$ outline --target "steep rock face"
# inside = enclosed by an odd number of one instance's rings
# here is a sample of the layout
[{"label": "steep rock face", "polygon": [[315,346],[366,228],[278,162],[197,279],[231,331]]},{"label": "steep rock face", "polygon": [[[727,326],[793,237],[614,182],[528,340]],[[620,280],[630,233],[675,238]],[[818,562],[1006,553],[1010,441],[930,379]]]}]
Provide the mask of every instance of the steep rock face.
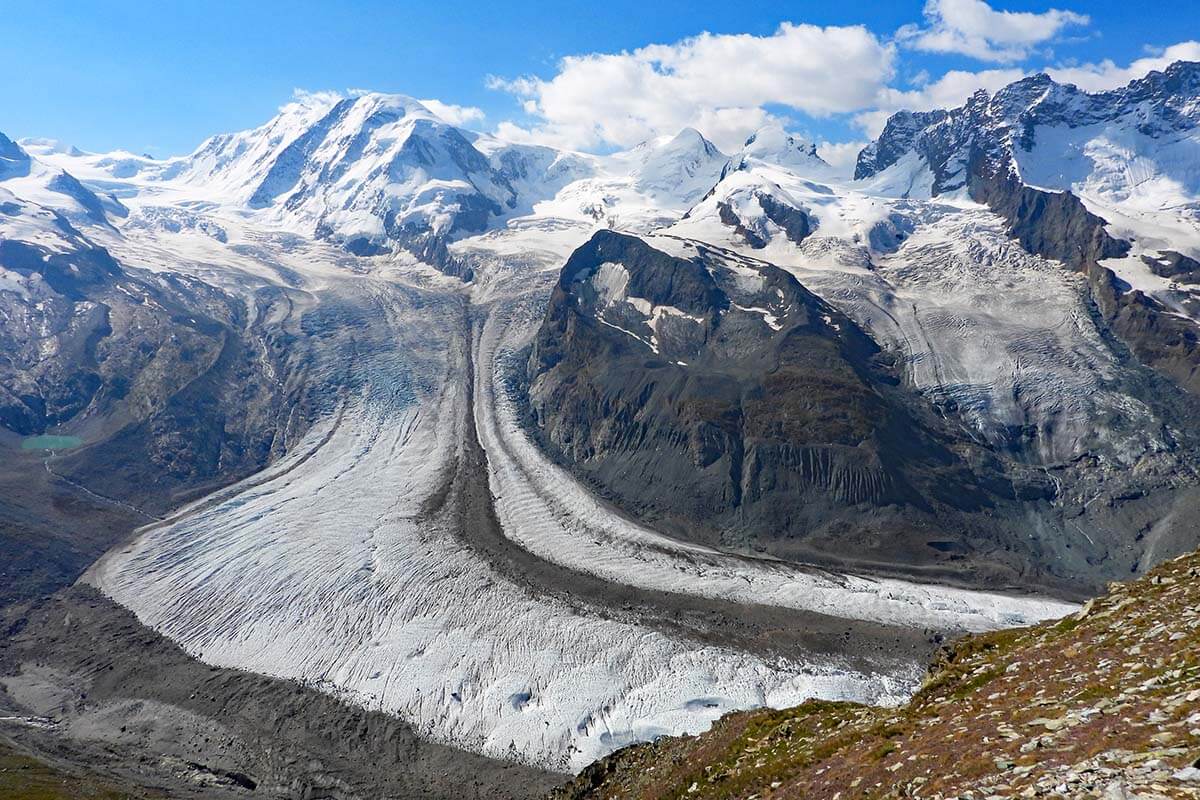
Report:
[{"label": "steep rock face", "polygon": [[894,164],[913,149],[920,135],[927,129],[945,120],[947,112],[942,109],[929,112],[917,112],[901,111],[889,118],[879,138],[867,145],[860,153],[857,159],[854,175],[855,180],[871,177]]},{"label": "steep rock face", "polygon": [[[1200,329],[1195,322],[1172,312],[1169,303],[1194,306],[1194,298],[1174,296],[1166,299],[1135,290],[1101,262],[1128,256],[1132,244],[1109,233],[1107,220],[1094,212],[1070,189],[1082,185],[1119,210],[1134,190],[1123,183],[1130,178],[1107,174],[1101,155],[1089,155],[1089,165],[1073,178],[1052,175],[1045,163],[1070,162],[1077,151],[1093,153],[1102,147],[1075,142],[1105,142],[1115,128],[1131,127],[1151,155],[1142,157],[1156,170],[1190,186],[1193,167],[1174,152],[1200,141],[1200,64],[1179,63],[1115,91],[1090,94],[1040,74],[1017,82],[992,96],[979,91],[963,106],[950,112],[902,113],[892,117],[880,138],[860,154],[855,178],[870,178],[898,165],[906,156],[918,158],[931,173],[931,194],[962,190],[1003,217],[1015,239],[1029,252],[1064,263],[1086,275],[1095,304],[1110,329],[1141,362],[1162,372],[1192,394],[1200,392]],[[1178,270],[1191,259],[1173,250],[1140,256],[1154,274]],[[1063,185],[1056,192],[1025,183],[1025,174]],[[1154,156],[1160,150],[1171,155]]]},{"label": "steep rock face", "polygon": [[1139,360],[1164,374],[1193,395],[1200,395],[1200,331],[1193,322],[1165,311],[1161,304],[1137,290],[1130,290],[1111,270],[1092,262],[1086,268],[1092,296],[1098,309],[1114,333],[1127,343]]},{"label": "steep rock face", "polygon": [[1077,270],[1084,270],[1101,259],[1124,256],[1129,250],[1128,244],[1112,237],[1104,229],[1105,221],[1089,211],[1077,197],[1068,192],[1049,192],[1027,186],[1011,173],[989,171],[981,158],[972,159],[968,185],[972,198],[987,205],[1005,220],[1011,233],[1028,252],[1061,262]]},{"label": "steep rock face", "polygon": [[[970,187],[974,198],[988,205],[1008,222],[1012,235],[1030,252],[1060,261],[1086,274],[1093,300],[1107,325],[1132,351],[1141,362],[1160,371],[1192,394],[1200,394],[1200,330],[1195,322],[1170,313],[1161,302],[1129,287],[1110,269],[1101,264],[1101,260],[1125,256],[1130,250],[1129,243],[1112,237],[1105,229],[1105,220],[1088,211],[1077,197],[1069,192],[1054,193],[1025,186],[1011,174],[984,176],[973,172]],[[1182,257],[1170,263],[1177,265],[1191,260]]]},{"label": "steep rock face", "polygon": [[775,233],[781,233],[788,241],[798,245],[816,230],[816,222],[803,207],[777,186],[767,184],[734,188],[729,185],[737,181],[727,181],[716,187],[712,200],[716,204],[717,218],[741,237],[754,249],[763,249],[768,245]]},{"label": "steep rock face", "polygon": [[573,255],[564,268],[529,360],[529,392],[534,424],[546,447],[621,505],[689,538],[836,563],[853,552],[859,559],[919,569],[968,552],[979,559],[970,565],[991,579],[1027,568],[1034,555],[1000,555],[999,549],[1027,550],[1012,522],[996,522],[991,516],[1018,499],[1034,504],[1053,496],[1053,485],[1032,473],[1013,472],[927,413],[899,384],[877,346],[851,321],[807,291],[786,271],[701,245],[636,238],[603,230]]},{"label": "steep rock face", "polygon": [[[286,353],[287,337],[256,326],[240,301],[198,281],[168,274],[154,281],[123,270],[106,251],[80,239],[78,251],[52,252],[30,243],[7,240],[0,244],[0,265],[25,293],[0,291],[0,308],[7,323],[0,328],[0,427],[21,437],[57,432],[79,436],[85,447],[56,457],[55,471],[80,479],[104,494],[164,509],[173,504],[172,492],[188,492],[259,469],[283,451],[287,434],[299,432],[287,409],[298,398],[279,380],[289,361],[303,361],[303,352]],[[287,303],[286,298],[262,294],[262,304]]]}]

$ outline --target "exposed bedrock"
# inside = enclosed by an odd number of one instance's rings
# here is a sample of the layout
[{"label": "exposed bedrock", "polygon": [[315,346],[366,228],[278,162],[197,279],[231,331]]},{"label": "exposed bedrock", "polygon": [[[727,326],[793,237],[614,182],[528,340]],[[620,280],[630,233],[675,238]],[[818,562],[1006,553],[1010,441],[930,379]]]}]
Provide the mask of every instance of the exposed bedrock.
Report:
[{"label": "exposed bedrock", "polygon": [[753,219],[743,219],[733,205],[728,201],[722,201],[717,204],[718,215],[721,222],[730,227],[754,249],[764,249],[771,239],[767,224],[772,223],[781,230],[788,240],[795,244],[799,244],[814,232],[816,226],[814,220],[803,210],[778,199],[768,192],[757,191],[750,194],[762,212],[761,218]]},{"label": "exposed bedrock", "polygon": [[1056,480],[1040,469],[1016,463],[975,442],[952,416],[943,419],[901,382],[887,356],[857,326],[777,268],[700,245],[692,258],[669,255],[636,238],[605,231],[576,251],[563,270],[527,363],[533,427],[550,453],[628,510],[685,538],[792,558],[928,575],[993,585],[1017,581],[1077,587],[1128,567],[1102,566],[1108,542],[1071,546],[1086,540],[1063,528]]},{"label": "exposed bedrock", "polygon": [[[1005,220],[1012,235],[1031,253],[1057,260],[1086,275],[1093,299],[1105,323],[1141,362],[1165,374],[1190,393],[1200,395],[1200,338],[1194,323],[1169,312],[1158,301],[1124,284],[1101,260],[1127,255],[1130,243],[1112,237],[1105,229],[1106,221],[1087,210],[1081,200],[1069,191],[1050,192],[1026,186],[1012,173],[990,170],[980,154],[973,161],[969,187],[972,197],[988,206]],[[1159,271],[1186,276],[1194,274],[1195,262],[1176,253]]]}]

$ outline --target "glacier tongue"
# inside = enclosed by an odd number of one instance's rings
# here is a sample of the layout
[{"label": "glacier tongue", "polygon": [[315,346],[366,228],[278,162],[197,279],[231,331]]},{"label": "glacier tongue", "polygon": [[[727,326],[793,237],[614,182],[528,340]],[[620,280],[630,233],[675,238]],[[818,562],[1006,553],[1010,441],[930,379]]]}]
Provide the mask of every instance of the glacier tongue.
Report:
[{"label": "glacier tongue", "polygon": [[652,628],[534,592],[499,575],[449,528],[454,522],[436,510],[448,477],[463,460],[469,410],[462,340],[428,334],[461,325],[457,304],[409,298],[378,283],[370,288],[401,343],[392,351],[369,355],[359,367],[366,380],[288,456],[258,475],[183,509],[168,521],[145,528],[133,542],[98,562],[86,579],[204,661],[298,680],[359,704],[397,714],[427,736],[484,753],[571,771],[624,744],[668,732],[699,731],[730,709],[790,705],[811,696],[885,703],[900,701],[920,676],[915,664],[874,675],[818,657],[774,660],[664,634]]}]

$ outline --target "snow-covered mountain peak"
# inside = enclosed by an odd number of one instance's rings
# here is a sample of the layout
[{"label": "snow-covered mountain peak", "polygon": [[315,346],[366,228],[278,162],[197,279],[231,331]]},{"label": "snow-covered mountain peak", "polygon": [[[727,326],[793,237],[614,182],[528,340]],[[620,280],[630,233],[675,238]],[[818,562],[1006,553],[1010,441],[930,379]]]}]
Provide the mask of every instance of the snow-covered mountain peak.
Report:
[{"label": "snow-covered mountain peak", "polygon": [[727,157],[720,150],[699,131],[692,127],[685,127],[672,137],[666,138],[653,150],[660,158],[669,153],[678,153],[701,154],[711,159],[722,159]]},{"label": "snow-covered mountain peak", "polygon": [[[991,95],[981,89],[962,106],[953,110],[914,113],[902,111],[890,118],[879,138],[860,153],[855,178],[872,177],[896,164],[911,152],[926,162],[934,174],[932,190],[935,194],[960,187],[965,179],[964,166],[968,158],[986,156],[993,171],[1025,166],[1029,159],[1021,157],[1039,148],[1059,145],[1064,130],[1084,131],[1111,139],[1124,137],[1124,147],[1133,146],[1130,135],[1158,141],[1167,148],[1171,138],[1194,130],[1200,121],[1200,63],[1177,62],[1161,72],[1155,71],[1118,89],[1091,94],[1073,85],[1058,83],[1046,74],[1033,75],[1014,82]],[[1077,135],[1072,135],[1071,150],[1084,146]],[[1058,154],[1069,161],[1071,153]]]},{"label": "snow-covered mountain peak", "polygon": [[788,132],[778,124],[770,124],[759,129],[747,139],[742,149],[732,160],[733,169],[744,169],[746,165],[755,162],[778,166],[801,173],[816,171],[824,173],[830,167],[817,153],[816,145],[804,138]]},{"label": "snow-covered mountain peak", "polygon": [[43,207],[74,221],[105,225],[109,224],[109,215],[124,216],[128,211],[112,197],[98,195],[86,187],[68,172],[32,156],[17,142],[0,133],[0,186],[13,196],[28,203]]},{"label": "snow-covered mountain peak", "polygon": [[628,175],[638,190],[653,197],[671,199],[687,205],[699,198],[714,185],[729,158],[696,129],[687,127],[674,136],[666,136],[644,142],[630,150],[610,157],[610,170],[617,175]]},{"label": "snow-covered mountain peak", "polygon": [[474,146],[467,134],[446,122],[416,100],[403,95],[366,93],[350,97],[308,99],[285,106],[273,120],[253,130],[213,137],[188,158],[180,180],[219,202],[256,209],[290,228],[340,243],[359,254],[377,253],[400,247],[444,268],[446,242],[454,235],[485,230],[492,220],[517,206],[517,193],[505,174]]},{"label": "snow-covered mountain peak", "polygon": [[189,163],[181,177],[186,182],[219,188],[230,199],[260,207],[270,203],[286,181],[296,179],[305,161],[317,157],[326,163],[385,155],[389,147],[402,145],[420,120],[432,128],[450,127],[418,102],[406,96],[368,93],[353,97],[309,96],[284,106],[275,117],[262,126],[243,132],[217,135],[207,140],[187,159]]}]

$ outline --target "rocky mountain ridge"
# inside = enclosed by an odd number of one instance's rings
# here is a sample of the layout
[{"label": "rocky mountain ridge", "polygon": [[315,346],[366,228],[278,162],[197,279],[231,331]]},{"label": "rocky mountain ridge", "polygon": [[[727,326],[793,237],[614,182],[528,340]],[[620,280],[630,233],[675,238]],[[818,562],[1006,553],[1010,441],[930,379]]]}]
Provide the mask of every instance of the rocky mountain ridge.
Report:
[{"label": "rocky mountain ridge", "polygon": [[[1103,182],[1107,195],[1028,185],[1022,176],[1048,164],[1066,120],[1088,127],[1087,142],[1108,141],[1138,108],[1137,135],[1170,138],[1143,142],[1156,168],[1188,182],[1188,162],[1161,154],[1200,141],[1194,121],[1196,65],[1180,64],[1115,92],[1093,96],[1038,75],[950,111],[895,115],[878,141],[863,151],[856,182],[837,182],[812,148],[778,130],[760,132],[728,163],[716,185],[675,224],[641,239],[647,246],[691,258],[720,250],[777,266],[836,309],[897,366],[893,375],[915,407],[931,405],[952,432],[941,440],[971,467],[951,491],[966,501],[976,489],[990,494],[970,523],[953,511],[910,503],[887,491],[794,497],[789,477],[839,473],[831,461],[815,472],[794,453],[767,466],[750,457],[763,441],[732,406],[709,418],[686,410],[688,381],[700,382],[711,364],[687,354],[659,354],[658,326],[704,328],[655,309],[676,307],[668,290],[641,311],[620,295],[597,306],[589,294],[571,296],[568,263],[539,335],[529,376],[536,426],[554,455],[627,510],[696,540],[841,565],[846,553],[873,554],[862,563],[875,570],[884,562],[976,580],[1034,581],[1033,575],[1086,584],[1144,568],[1144,552],[1183,551],[1195,544],[1197,440],[1188,432],[1199,407],[1194,397],[1196,318],[1188,312],[1191,290],[1154,273],[1190,274],[1187,230],[1171,249],[1128,244],[1111,232],[1096,203],[1117,195]],[[761,393],[783,409],[791,396],[834,405],[857,395],[843,387],[822,401],[826,375],[790,373],[779,360],[755,361],[755,345],[744,341],[727,349],[753,366],[744,373],[734,370],[699,393]],[[715,425],[723,444],[711,458],[684,444]],[[909,484],[889,472],[900,462],[873,454],[870,475],[892,475],[874,486]],[[598,344],[611,340],[638,355],[628,358]],[[759,502],[785,511],[761,518],[752,505]],[[588,314],[599,326],[594,332],[570,320]],[[662,405],[681,429],[663,428]],[[654,493],[676,505],[675,514],[653,501]],[[595,240],[575,255],[587,261]],[[690,503],[697,486],[708,501]],[[1064,267],[1081,275],[1052,276]]]},{"label": "rocky mountain ridge", "polygon": [[[917,167],[931,173],[931,196],[962,190],[1000,215],[1026,250],[1059,261],[1087,275],[1097,308],[1112,329],[1144,363],[1159,369],[1193,394],[1200,390],[1200,346],[1193,322],[1178,318],[1181,307],[1194,309],[1195,298],[1164,283],[1149,289],[1106,261],[1135,255],[1147,264],[1198,255],[1195,236],[1181,230],[1178,240],[1147,234],[1130,206],[1180,210],[1185,217],[1196,218],[1194,158],[1200,154],[1200,64],[1180,62],[1117,90],[1091,94],[1039,74],[1017,82],[991,96],[979,91],[960,109],[915,114],[904,112],[891,118],[880,137],[859,155],[855,179],[878,179],[883,173]],[[1177,180],[1185,193],[1155,186]],[[1110,165],[1107,148],[1121,148]],[[1137,169],[1119,167],[1133,160]]]}]

